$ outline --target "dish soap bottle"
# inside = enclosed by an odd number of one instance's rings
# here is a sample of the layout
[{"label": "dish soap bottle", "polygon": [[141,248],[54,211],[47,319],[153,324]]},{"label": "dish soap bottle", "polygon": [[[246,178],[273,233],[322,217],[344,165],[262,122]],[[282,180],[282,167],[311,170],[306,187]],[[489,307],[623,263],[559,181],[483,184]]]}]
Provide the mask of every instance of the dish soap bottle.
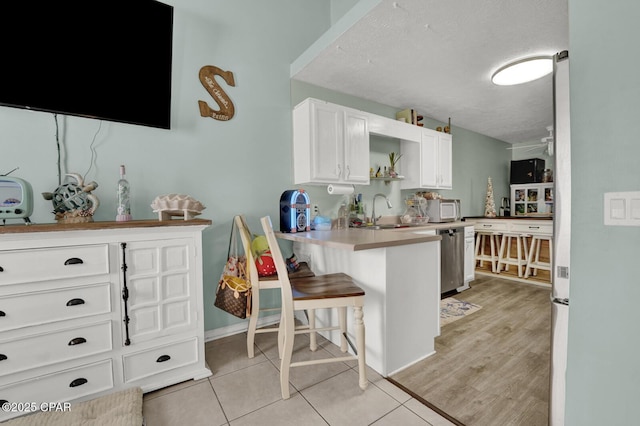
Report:
[{"label": "dish soap bottle", "polygon": [[130,207],[130,187],[129,183],[126,179],[125,174],[125,166],[121,164],[120,169],[120,178],[118,182],[117,189],[117,212],[116,221],[121,222],[128,221],[132,220],[132,217]]}]

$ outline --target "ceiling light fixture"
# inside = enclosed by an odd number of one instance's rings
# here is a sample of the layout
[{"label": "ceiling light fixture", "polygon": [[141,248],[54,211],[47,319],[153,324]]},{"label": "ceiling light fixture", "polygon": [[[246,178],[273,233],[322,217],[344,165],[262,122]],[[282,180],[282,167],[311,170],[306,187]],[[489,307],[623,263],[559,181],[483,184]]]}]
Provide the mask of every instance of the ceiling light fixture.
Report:
[{"label": "ceiling light fixture", "polygon": [[553,70],[553,62],[551,56],[536,56],[515,61],[500,68],[492,75],[491,80],[495,85],[514,85],[536,80],[552,72]]}]

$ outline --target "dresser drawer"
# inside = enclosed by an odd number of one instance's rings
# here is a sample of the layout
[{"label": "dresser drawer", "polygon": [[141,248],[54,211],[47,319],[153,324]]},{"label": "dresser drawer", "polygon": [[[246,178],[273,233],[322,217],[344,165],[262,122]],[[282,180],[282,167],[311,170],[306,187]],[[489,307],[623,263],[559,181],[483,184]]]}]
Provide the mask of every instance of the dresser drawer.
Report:
[{"label": "dresser drawer", "polygon": [[[0,388],[0,401],[6,401],[10,403],[29,403],[34,402],[38,406],[43,403],[68,401],[113,388],[113,373],[112,362],[110,359],[94,363],[19,382]],[[4,420],[14,413],[5,413],[0,410],[0,420]]]},{"label": "dresser drawer", "polygon": [[129,355],[123,356],[125,382],[132,381],[197,362],[198,358],[197,337],[189,340],[171,344],[150,350]]},{"label": "dresser drawer", "polygon": [[110,283],[102,283],[97,285],[68,288],[0,297],[0,331],[4,331],[28,326],[106,313],[111,311]]},{"label": "dresser drawer", "polygon": [[553,233],[553,223],[530,223],[526,224],[520,223],[514,223],[511,228],[512,232],[517,232],[540,235],[547,235],[551,236]]},{"label": "dresser drawer", "polygon": [[105,274],[109,272],[108,244],[100,245],[74,246],[38,249],[7,251],[0,252],[0,285],[52,280]]},{"label": "dresser drawer", "polygon": [[112,337],[110,320],[104,322],[42,334],[34,335],[5,342],[0,342],[0,376],[42,366],[109,351],[112,349]]},{"label": "dresser drawer", "polygon": [[509,227],[508,223],[502,222],[479,222],[474,225],[475,231],[484,231],[503,232],[507,232]]}]

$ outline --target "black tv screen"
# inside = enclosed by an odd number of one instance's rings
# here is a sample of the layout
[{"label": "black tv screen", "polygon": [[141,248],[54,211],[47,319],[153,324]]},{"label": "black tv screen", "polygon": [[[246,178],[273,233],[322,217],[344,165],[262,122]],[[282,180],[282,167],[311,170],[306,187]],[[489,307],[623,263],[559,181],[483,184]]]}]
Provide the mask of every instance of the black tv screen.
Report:
[{"label": "black tv screen", "polygon": [[173,7],[153,0],[68,0],[48,1],[10,0],[0,4],[0,105],[77,116],[169,129],[171,113],[172,41],[173,31]]}]

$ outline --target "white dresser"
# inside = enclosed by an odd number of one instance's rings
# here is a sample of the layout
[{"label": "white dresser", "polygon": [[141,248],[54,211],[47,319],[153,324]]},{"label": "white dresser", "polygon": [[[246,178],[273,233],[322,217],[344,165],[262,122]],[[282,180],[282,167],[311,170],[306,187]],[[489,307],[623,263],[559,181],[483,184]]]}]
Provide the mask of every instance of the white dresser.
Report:
[{"label": "white dresser", "polygon": [[158,221],[102,222],[66,225],[14,225],[0,227],[0,403],[9,402],[13,409],[0,411],[0,421],[25,413],[24,404],[37,408],[41,403],[80,401],[137,385],[146,392],[186,380],[203,378],[212,375],[205,363],[204,345],[202,253],[202,231],[212,223],[208,220],[195,219],[188,221]]}]

